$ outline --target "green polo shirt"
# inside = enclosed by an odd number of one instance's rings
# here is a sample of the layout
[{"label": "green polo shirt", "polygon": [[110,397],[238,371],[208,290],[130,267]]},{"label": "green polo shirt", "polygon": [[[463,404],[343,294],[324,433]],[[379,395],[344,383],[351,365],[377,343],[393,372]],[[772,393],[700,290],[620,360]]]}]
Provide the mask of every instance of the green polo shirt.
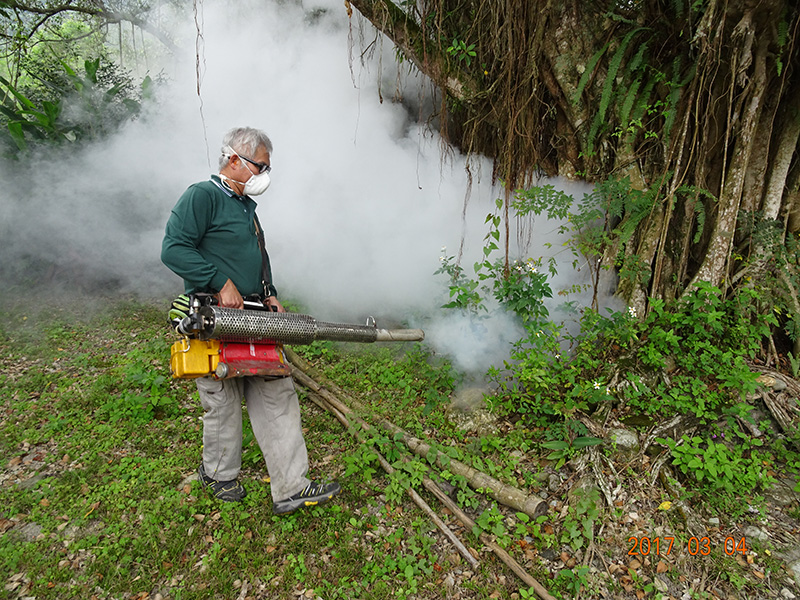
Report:
[{"label": "green polo shirt", "polygon": [[[166,225],[161,254],[162,262],[183,279],[186,293],[202,292],[217,293],[230,278],[243,296],[255,294],[263,295],[262,276],[262,255],[259,246],[254,223],[256,204],[250,197],[237,195],[222,185],[219,178],[213,175],[211,180],[193,184],[182,195],[173,209]],[[274,288],[270,284],[270,295],[277,295]],[[267,265],[270,282],[269,260]]]}]

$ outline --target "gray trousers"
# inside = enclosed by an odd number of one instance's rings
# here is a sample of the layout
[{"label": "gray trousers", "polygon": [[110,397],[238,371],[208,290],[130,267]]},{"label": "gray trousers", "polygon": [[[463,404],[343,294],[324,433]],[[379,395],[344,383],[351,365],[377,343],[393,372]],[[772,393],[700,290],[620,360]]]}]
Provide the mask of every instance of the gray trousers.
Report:
[{"label": "gray trousers", "polygon": [[271,481],[271,492],[274,501],[284,500],[305,488],[311,482],[306,477],[308,470],[308,456],[302,432],[299,402],[291,377],[268,379],[257,377],[243,377],[224,380],[200,377],[196,381],[202,406],[205,411],[203,418],[203,464],[207,475],[219,481],[235,480],[241,468],[242,446],[242,397],[246,399],[246,406],[254,434],[264,456]]}]

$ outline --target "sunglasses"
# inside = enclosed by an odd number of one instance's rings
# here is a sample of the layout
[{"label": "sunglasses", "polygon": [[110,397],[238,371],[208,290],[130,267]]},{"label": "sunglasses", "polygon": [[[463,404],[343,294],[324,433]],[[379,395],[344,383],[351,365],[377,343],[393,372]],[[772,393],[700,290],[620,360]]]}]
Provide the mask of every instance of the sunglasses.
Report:
[{"label": "sunglasses", "polygon": [[236,154],[240,157],[239,158],[255,166],[258,170],[258,174],[262,174],[265,172],[269,173],[271,170],[271,166],[264,163],[257,162],[250,159],[240,154]]}]

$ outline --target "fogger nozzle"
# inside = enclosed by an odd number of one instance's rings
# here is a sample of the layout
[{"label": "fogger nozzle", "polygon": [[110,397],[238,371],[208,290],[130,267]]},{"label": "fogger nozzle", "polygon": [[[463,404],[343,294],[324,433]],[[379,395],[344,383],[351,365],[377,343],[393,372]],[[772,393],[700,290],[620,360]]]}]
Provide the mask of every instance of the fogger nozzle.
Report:
[{"label": "fogger nozzle", "polygon": [[368,343],[380,341],[422,341],[425,333],[420,329],[400,329],[388,330],[369,325],[358,325],[331,323],[319,321],[308,315],[293,313],[282,313],[242,309],[233,309],[214,306],[202,306],[194,317],[194,322],[187,329],[192,329],[200,340],[214,339],[231,342],[269,342],[299,345],[309,344],[316,340],[341,341]]}]

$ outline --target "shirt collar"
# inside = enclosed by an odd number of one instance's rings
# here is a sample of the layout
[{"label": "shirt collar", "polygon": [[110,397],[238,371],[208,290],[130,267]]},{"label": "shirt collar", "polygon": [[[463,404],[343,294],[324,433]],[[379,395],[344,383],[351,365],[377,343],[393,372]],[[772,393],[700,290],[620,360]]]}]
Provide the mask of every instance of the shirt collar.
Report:
[{"label": "shirt collar", "polygon": [[246,212],[255,210],[256,202],[248,196],[244,195],[238,195],[223,183],[220,177],[213,173],[210,177],[210,181],[226,194],[229,197],[238,200],[242,205],[243,210]]},{"label": "shirt collar", "polygon": [[210,177],[211,182],[213,183],[227,195],[230,197],[243,198],[243,197],[238,195],[222,182],[220,176],[216,174],[212,174]]}]

